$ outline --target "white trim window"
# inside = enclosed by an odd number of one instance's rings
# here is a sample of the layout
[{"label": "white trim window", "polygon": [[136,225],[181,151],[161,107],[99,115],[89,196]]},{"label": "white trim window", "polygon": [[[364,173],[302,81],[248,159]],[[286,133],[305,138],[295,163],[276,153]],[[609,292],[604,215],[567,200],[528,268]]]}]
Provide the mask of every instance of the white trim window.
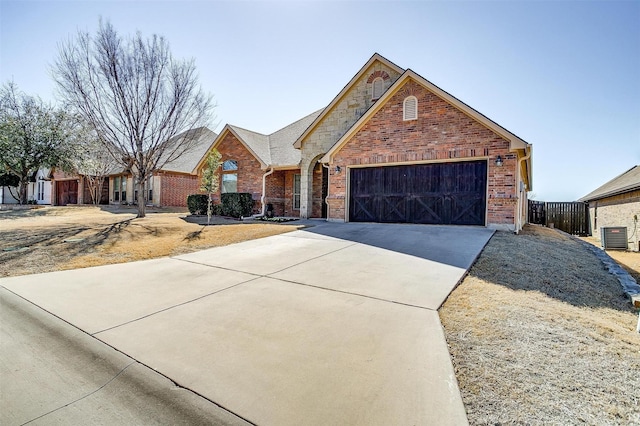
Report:
[{"label": "white trim window", "polygon": [[301,175],[299,174],[294,174],[293,181],[293,208],[296,209],[300,209],[301,191]]},{"label": "white trim window", "polygon": [[403,104],[403,121],[416,120],[418,117],[418,99],[414,96],[409,96],[404,99]]},{"label": "white trim window", "polygon": [[38,190],[37,193],[37,200],[42,202],[43,200],[44,202],[44,181],[40,180],[37,183]]},{"label": "white trim window", "polygon": [[384,91],[384,82],[383,78],[379,77],[378,77],[373,80],[372,85],[372,100],[376,100],[380,98],[382,95]]},{"label": "white trim window", "polygon": [[238,165],[236,160],[227,160],[223,162],[222,169],[222,178],[221,193],[237,193],[238,174],[237,173],[238,169]]}]

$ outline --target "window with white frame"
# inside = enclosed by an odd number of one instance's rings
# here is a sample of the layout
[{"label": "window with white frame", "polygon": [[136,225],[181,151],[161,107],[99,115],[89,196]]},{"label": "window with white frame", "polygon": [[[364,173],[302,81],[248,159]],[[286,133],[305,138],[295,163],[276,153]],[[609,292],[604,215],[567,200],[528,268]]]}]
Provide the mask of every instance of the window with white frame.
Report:
[{"label": "window with white frame", "polygon": [[238,165],[236,160],[225,160],[222,165],[222,180],[221,193],[237,193],[237,188],[238,175],[237,173],[238,169]]},{"label": "window with white frame", "polygon": [[407,121],[410,120],[416,120],[418,116],[417,110],[418,108],[418,102],[416,96],[409,96],[404,99],[403,106],[403,120]]},{"label": "window with white frame", "polygon": [[372,85],[372,100],[376,100],[378,99],[382,96],[384,89],[384,82],[383,78],[379,77],[378,77],[373,80]]},{"label": "window with white frame", "polygon": [[301,189],[301,176],[300,174],[296,174],[294,175],[293,186],[293,208],[296,209],[300,209],[300,199]]},{"label": "window with white frame", "polygon": [[44,181],[38,181],[38,185],[37,198],[38,201],[44,201]]},{"label": "window with white frame", "polygon": [[113,186],[113,201],[126,201],[126,197],[127,179],[126,175],[121,176],[115,176],[113,180],[114,185]]}]

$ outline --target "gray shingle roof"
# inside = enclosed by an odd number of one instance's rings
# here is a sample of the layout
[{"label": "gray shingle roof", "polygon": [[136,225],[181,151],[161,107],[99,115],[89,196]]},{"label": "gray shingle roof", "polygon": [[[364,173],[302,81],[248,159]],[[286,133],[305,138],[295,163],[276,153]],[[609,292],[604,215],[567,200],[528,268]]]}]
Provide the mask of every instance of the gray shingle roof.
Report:
[{"label": "gray shingle roof", "polygon": [[192,173],[204,155],[208,152],[216,138],[218,134],[205,127],[202,127],[187,131],[177,135],[173,138],[176,142],[188,135],[197,138],[192,149],[184,153],[174,160],[166,163],[160,170],[187,173]]},{"label": "gray shingle roof", "polygon": [[271,163],[269,148],[269,136],[231,125],[228,126],[231,128],[263,163],[267,165]]},{"label": "gray shingle roof", "polygon": [[299,149],[294,148],[294,143],[298,138],[320,114],[325,109],[321,109],[275,132],[269,136],[269,143],[272,163],[270,164],[274,167],[297,166],[300,162],[301,158],[301,154]]},{"label": "gray shingle roof", "polygon": [[579,199],[579,201],[589,201],[596,200],[640,189],[640,165],[636,165],[627,171],[606,183],[585,196]]},{"label": "gray shingle roof", "polygon": [[278,168],[287,167],[298,167],[301,158],[300,151],[292,146],[298,138],[319,115],[325,109],[321,109],[300,119],[293,123],[269,135],[265,135],[235,126],[227,125],[253,152],[265,165]]}]

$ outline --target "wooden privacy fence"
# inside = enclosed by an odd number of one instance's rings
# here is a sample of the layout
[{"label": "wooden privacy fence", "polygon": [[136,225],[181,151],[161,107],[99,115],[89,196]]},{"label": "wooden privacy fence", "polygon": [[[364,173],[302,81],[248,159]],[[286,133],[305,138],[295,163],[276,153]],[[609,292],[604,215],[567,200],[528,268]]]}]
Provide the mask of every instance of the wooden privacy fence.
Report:
[{"label": "wooden privacy fence", "polygon": [[529,213],[528,215],[529,223],[544,225],[550,227],[554,227],[573,235],[586,236],[590,235],[589,222],[589,215],[588,204],[581,202],[544,202],[529,200]]}]

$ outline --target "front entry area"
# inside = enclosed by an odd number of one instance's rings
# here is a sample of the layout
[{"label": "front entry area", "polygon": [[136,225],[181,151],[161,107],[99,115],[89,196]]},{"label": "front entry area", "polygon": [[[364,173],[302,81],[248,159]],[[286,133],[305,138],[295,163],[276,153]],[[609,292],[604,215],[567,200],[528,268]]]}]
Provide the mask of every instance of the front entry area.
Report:
[{"label": "front entry area", "polygon": [[466,162],[387,166],[350,169],[349,222],[415,223],[424,224],[485,225],[487,176],[487,162],[483,160]]}]

